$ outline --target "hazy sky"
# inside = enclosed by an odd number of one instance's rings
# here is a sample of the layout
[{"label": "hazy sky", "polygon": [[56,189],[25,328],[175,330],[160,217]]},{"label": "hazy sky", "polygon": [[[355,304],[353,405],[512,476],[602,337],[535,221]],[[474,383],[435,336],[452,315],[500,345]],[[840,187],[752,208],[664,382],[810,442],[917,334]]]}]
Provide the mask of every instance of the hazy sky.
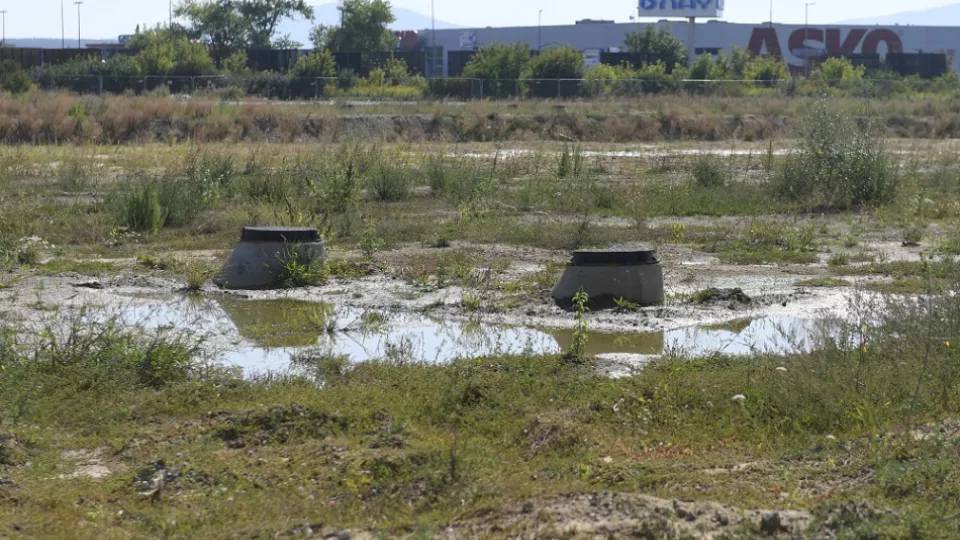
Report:
[{"label": "hazy sky", "polygon": [[[538,9],[543,9],[543,24],[567,24],[582,18],[601,18],[626,21],[636,9],[635,0],[485,0],[479,1],[457,0],[436,0],[436,18],[465,26],[511,26],[536,25]],[[167,19],[168,0],[85,0],[81,8],[83,38],[104,38],[132,32],[136,24],[153,24]],[[6,37],[60,37],[60,0],[0,0],[0,9],[7,10]],[[955,3],[959,0],[820,0],[817,5],[810,8],[810,22],[820,24],[840,20],[916,10]],[[726,19],[735,22],[762,22],[768,18],[769,0],[726,0]],[[774,0],[774,21],[802,23],[804,18],[804,0]],[[77,8],[71,0],[64,0],[66,35],[75,39],[77,34]],[[429,15],[431,0],[393,0],[393,5],[405,7]],[[954,24],[960,21],[944,21],[945,24]],[[319,0],[315,4],[327,3]]]}]

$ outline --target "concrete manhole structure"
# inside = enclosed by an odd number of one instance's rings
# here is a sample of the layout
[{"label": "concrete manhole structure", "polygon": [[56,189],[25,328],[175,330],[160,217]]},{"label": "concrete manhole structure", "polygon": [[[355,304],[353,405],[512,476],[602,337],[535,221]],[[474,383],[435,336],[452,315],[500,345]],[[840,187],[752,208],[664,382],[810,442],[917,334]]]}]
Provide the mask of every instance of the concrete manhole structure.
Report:
[{"label": "concrete manhole structure", "polygon": [[228,289],[265,289],[277,287],[280,283],[285,262],[294,258],[302,264],[323,264],[325,257],[325,245],[316,229],[312,228],[277,227],[245,227],[242,231],[240,241],[213,280],[217,286]]},{"label": "concrete manhole structure", "polygon": [[565,308],[572,308],[574,296],[582,289],[588,296],[588,306],[592,309],[604,309],[614,307],[620,299],[642,306],[661,305],[664,301],[664,288],[662,268],[653,250],[645,249],[607,249],[603,250],[579,250],[575,251],[563,274],[552,291],[552,296],[558,305]]}]

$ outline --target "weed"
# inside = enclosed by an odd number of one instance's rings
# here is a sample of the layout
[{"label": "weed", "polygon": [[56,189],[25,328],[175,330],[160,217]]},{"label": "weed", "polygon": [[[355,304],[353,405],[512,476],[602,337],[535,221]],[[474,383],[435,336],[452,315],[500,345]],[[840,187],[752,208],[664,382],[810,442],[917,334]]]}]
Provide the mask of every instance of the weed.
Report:
[{"label": "weed", "polygon": [[635,303],[621,297],[619,298],[615,298],[614,301],[616,311],[621,313],[634,312],[639,310],[639,305]]},{"label": "weed", "polygon": [[160,195],[156,186],[150,183],[143,183],[130,186],[116,194],[113,204],[115,216],[118,224],[131,230],[141,232],[156,232],[163,226],[166,218],[160,199]]},{"label": "weed", "polygon": [[395,165],[383,163],[379,165],[369,178],[369,185],[373,199],[379,202],[395,202],[403,200],[407,198],[409,194],[411,179],[409,170],[399,165]]},{"label": "weed", "polygon": [[586,353],[589,336],[586,316],[586,312],[590,310],[587,306],[589,299],[589,295],[581,288],[574,296],[573,303],[575,314],[575,324],[570,346],[565,356],[569,360],[580,363],[585,360]]},{"label": "weed", "polygon": [[325,265],[317,260],[307,249],[299,245],[291,245],[279,254],[279,266],[278,283],[281,288],[295,288],[320,285],[326,283],[329,273]]},{"label": "weed", "polygon": [[793,284],[795,287],[806,288],[838,288],[851,286],[850,282],[844,279],[823,277],[824,278],[815,278],[798,281]]},{"label": "weed", "polygon": [[829,266],[834,267],[838,267],[849,266],[851,263],[851,259],[849,255],[845,253],[838,252],[831,255],[827,262]]},{"label": "weed", "polygon": [[901,234],[902,242],[902,247],[915,247],[919,246],[925,232],[923,228],[919,227],[910,227],[903,230]]},{"label": "weed", "polygon": [[368,260],[372,259],[373,255],[382,249],[385,243],[382,237],[378,234],[376,220],[368,219],[364,228],[359,244],[361,251]]},{"label": "weed", "polygon": [[729,173],[719,161],[710,156],[701,156],[696,159],[692,168],[691,174],[696,185],[706,188],[716,188],[725,186],[728,181]]},{"label": "weed", "polygon": [[471,313],[480,311],[482,307],[482,301],[481,296],[467,293],[462,296],[461,300],[461,304],[464,308],[466,310]]},{"label": "weed", "polygon": [[202,260],[193,259],[188,261],[183,265],[184,271],[184,276],[186,283],[186,290],[192,292],[200,291],[205,283],[213,276],[214,270],[211,266]]},{"label": "weed", "polygon": [[683,223],[673,223],[670,227],[672,237],[675,244],[683,244],[685,237],[687,226]]}]

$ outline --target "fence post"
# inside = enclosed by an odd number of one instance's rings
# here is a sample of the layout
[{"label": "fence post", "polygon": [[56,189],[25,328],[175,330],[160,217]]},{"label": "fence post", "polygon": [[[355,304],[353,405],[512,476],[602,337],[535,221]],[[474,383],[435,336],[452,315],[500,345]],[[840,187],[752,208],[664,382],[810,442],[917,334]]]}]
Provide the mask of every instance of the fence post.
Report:
[{"label": "fence post", "polygon": [[103,76],[102,72],[101,74],[98,74],[98,95],[102,95],[104,91]]},{"label": "fence post", "polygon": [[484,98],[484,80],[480,78],[479,91],[479,99],[481,102]]},{"label": "fence post", "polygon": [[320,99],[319,98],[319,90],[320,78],[316,78],[315,81],[315,101]]},{"label": "fence post", "polygon": [[558,90],[557,95],[558,99],[560,99],[562,98],[561,91],[561,79],[558,78],[557,81],[557,86]]},{"label": "fence post", "polygon": [[196,88],[195,77],[193,76],[191,76],[191,95],[195,94],[196,92]]}]

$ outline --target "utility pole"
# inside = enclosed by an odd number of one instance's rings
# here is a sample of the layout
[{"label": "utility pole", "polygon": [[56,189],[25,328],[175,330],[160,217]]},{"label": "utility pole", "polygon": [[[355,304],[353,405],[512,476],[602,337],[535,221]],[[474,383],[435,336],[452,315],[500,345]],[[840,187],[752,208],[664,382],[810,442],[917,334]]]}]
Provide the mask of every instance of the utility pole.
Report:
[{"label": "utility pole", "polygon": [[543,10],[541,8],[538,13],[538,45],[537,50],[540,51],[542,46],[542,14]]},{"label": "utility pole", "polygon": [[773,26],[773,0],[770,0],[769,7],[769,27],[772,28]]},{"label": "utility pole", "polygon": [[5,10],[0,10],[0,15],[2,15],[2,42],[0,42],[0,46],[6,47],[6,42],[5,23],[7,11]]},{"label": "utility pole", "polygon": [[808,3],[805,3],[805,14],[804,45],[804,76],[809,78],[809,47],[807,43],[809,36],[809,7],[817,4],[809,1]]},{"label": "utility pole", "polygon": [[172,0],[169,0],[168,3],[169,18],[168,23],[168,28],[172,28],[173,11],[172,8]]},{"label": "utility pole", "polygon": [[66,49],[65,40],[65,25],[64,4],[64,0],[61,0],[61,31],[62,41],[61,48]]},{"label": "utility pole", "polygon": [[429,78],[435,78],[436,62],[436,45],[435,34],[436,30],[435,23],[435,19],[434,0],[431,0],[431,41],[430,64],[430,71],[428,75]]},{"label": "utility pole", "polygon": [[77,4],[78,20],[78,49],[82,48],[81,41],[81,36],[80,13],[80,7],[83,3],[84,2],[78,0],[78,1],[74,2],[76,6]]}]

